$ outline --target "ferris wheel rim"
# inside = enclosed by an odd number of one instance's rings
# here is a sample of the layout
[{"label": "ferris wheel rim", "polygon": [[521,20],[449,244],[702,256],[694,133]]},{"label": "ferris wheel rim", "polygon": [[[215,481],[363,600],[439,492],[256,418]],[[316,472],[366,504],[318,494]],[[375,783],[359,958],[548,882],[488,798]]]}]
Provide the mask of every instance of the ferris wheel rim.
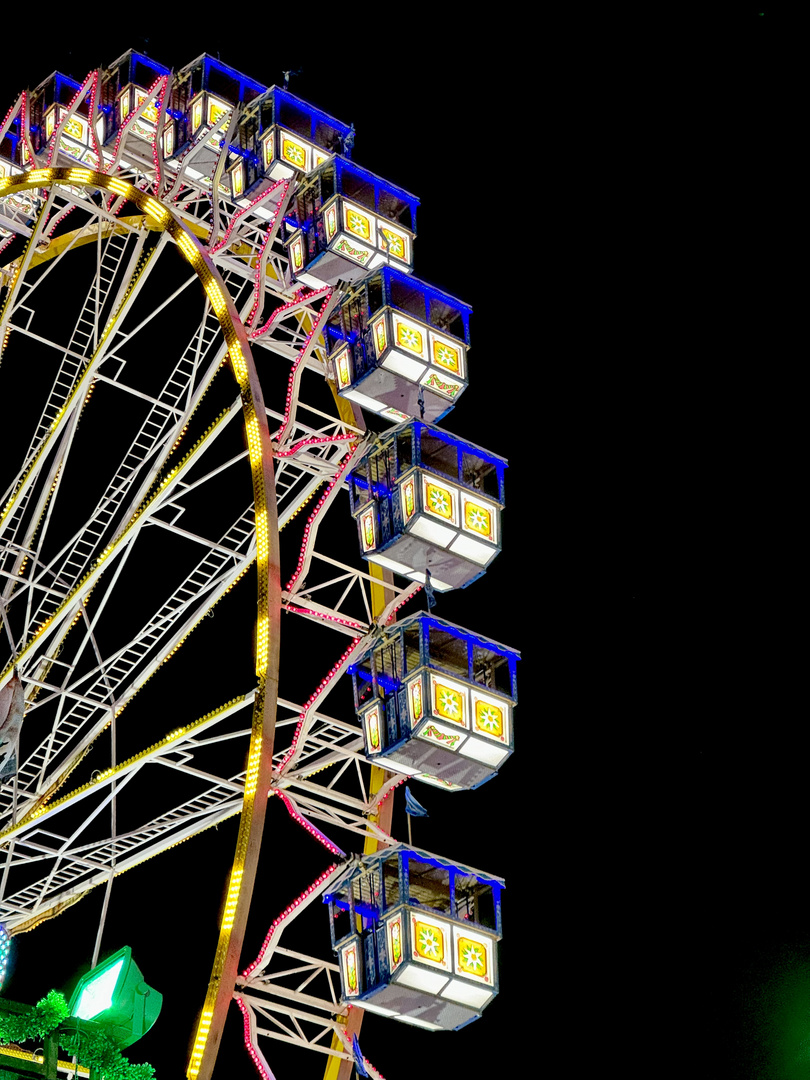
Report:
[{"label": "ferris wheel rim", "polygon": [[[256,635],[256,687],[247,764],[247,772],[237,843],[213,967],[192,1053],[188,1076],[198,1076],[205,1059],[216,1053],[221,1029],[235,982],[253,880],[255,875],[272,771],[272,753],[279,669],[279,640],[281,601],[278,524],[272,448],[267,414],[247,332],[220,273],[212,259],[189,226],[160,200],[122,179],[85,168],[46,167],[0,178],[0,198],[21,191],[61,184],[102,189],[130,200],[170,235],[201,282],[211,304],[227,346],[229,366],[239,389],[246,433],[254,497],[258,579],[258,603]],[[13,656],[11,664],[0,675],[0,687],[12,678],[18,658]],[[14,495],[0,513],[0,527],[14,506]],[[66,604],[81,587],[81,581],[69,593]]]}]

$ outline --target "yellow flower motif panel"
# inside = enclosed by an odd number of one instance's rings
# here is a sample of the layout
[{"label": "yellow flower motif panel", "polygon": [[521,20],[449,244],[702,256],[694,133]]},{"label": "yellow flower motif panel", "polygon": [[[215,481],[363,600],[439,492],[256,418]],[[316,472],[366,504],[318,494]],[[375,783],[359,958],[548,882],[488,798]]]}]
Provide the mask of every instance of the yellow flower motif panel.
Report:
[{"label": "yellow flower motif panel", "polygon": [[226,105],[211,98],[208,103],[208,124],[212,126],[216,124],[225,114],[229,109]]},{"label": "yellow flower motif panel", "polygon": [[454,942],[454,969],[456,973],[481,984],[493,986],[495,982],[495,965],[492,940],[470,928],[454,926],[453,930]]},{"label": "yellow flower motif panel", "polygon": [[450,969],[452,961],[451,944],[451,926],[433,919],[418,918],[411,912],[411,956],[413,960],[425,962],[432,966],[446,970]]},{"label": "yellow flower motif panel", "polygon": [[79,118],[73,116],[66,121],[64,129],[64,134],[81,141],[85,141],[86,137],[83,125]]},{"label": "yellow flower motif panel", "polygon": [[399,320],[395,320],[396,324],[396,337],[397,345],[421,356],[424,356],[424,341],[422,332],[416,327],[410,324],[407,324]]},{"label": "yellow flower motif panel", "polygon": [[303,267],[303,243],[301,238],[299,237],[291,244],[291,253],[294,267],[297,271]]},{"label": "yellow flower motif panel", "polygon": [[482,944],[465,937],[459,937],[457,944],[457,970],[462,973],[475,975],[479,977],[486,977],[488,969],[486,950]]},{"label": "yellow flower motif panel", "polygon": [[[152,101],[144,110],[141,115],[143,119],[155,125],[158,120],[158,110]],[[135,109],[139,108],[145,100],[147,95],[144,91],[136,89],[135,94]]]},{"label": "yellow flower motif panel", "polygon": [[424,509],[436,516],[454,522],[455,517],[454,494],[452,490],[426,480],[424,495]]},{"label": "yellow flower motif panel", "polygon": [[438,962],[444,960],[444,936],[441,930],[433,925],[417,921],[415,925],[416,934],[415,947],[418,956]]},{"label": "yellow flower motif panel", "polygon": [[355,209],[348,206],[344,207],[346,229],[359,238],[368,240],[371,235],[371,230],[369,218]]},{"label": "yellow flower motif panel", "polygon": [[497,542],[496,527],[496,508],[469,498],[465,496],[464,501],[463,528],[467,531],[484,538],[493,543]]},{"label": "yellow flower motif panel", "polygon": [[503,743],[508,742],[510,737],[510,723],[511,709],[508,703],[479,693],[473,689],[472,694],[472,706],[474,731]]},{"label": "yellow flower motif panel", "polygon": [[387,250],[389,254],[400,259],[406,260],[405,238],[387,228],[381,226],[381,233],[385,239],[381,244],[382,250]]},{"label": "yellow flower motif panel", "polygon": [[306,147],[286,135],[282,136],[282,157],[297,168],[306,171],[307,159]]},{"label": "yellow flower motif panel", "polygon": [[335,204],[330,205],[324,214],[327,239],[331,241],[337,230],[337,217]]},{"label": "yellow flower motif panel", "polygon": [[433,363],[457,375],[462,375],[460,356],[460,349],[432,336],[432,359]]},{"label": "yellow flower motif panel", "polygon": [[502,737],[503,733],[503,713],[501,709],[495,706],[477,699],[475,710],[475,723],[477,728],[487,734]]},{"label": "yellow flower motif panel", "polygon": [[[192,104],[192,125],[195,130],[201,126],[202,122],[202,112],[203,104],[201,96]],[[123,109],[124,103],[124,98],[122,98],[122,120],[124,115]],[[128,110],[128,102],[127,104],[127,112]]]},{"label": "yellow flower motif panel", "polygon": [[467,726],[467,690],[460,685],[451,683],[447,680],[431,675],[433,701],[432,708],[434,716],[444,719],[463,726]]}]

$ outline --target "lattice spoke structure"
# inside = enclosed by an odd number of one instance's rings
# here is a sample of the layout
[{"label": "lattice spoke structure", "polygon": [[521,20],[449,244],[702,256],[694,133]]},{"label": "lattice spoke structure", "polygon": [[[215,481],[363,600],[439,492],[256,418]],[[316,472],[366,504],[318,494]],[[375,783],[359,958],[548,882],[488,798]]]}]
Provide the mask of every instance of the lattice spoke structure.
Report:
[{"label": "lattice spoke structure", "polygon": [[[281,225],[308,176],[292,156],[246,188],[250,157],[239,142],[258,105],[216,99],[207,89],[189,97],[194,65],[109,98],[111,72],[91,72],[69,100],[41,118],[47,141],[37,141],[32,124],[35,95],[21,94],[0,125],[0,141],[13,132],[17,158],[0,169],[0,251],[17,252],[0,270],[0,381],[9,374],[30,421],[11,468],[0,474],[0,688],[19,676],[27,701],[24,723],[0,770],[0,920],[14,934],[52,917],[110,879],[239,813],[240,829],[214,966],[187,1075],[210,1077],[228,1003],[236,996],[253,1060],[273,1078],[256,1041],[259,1034],[339,1060],[343,1077],[354,1058],[336,964],[280,945],[281,924],[270,933],[261,960],[235,980],[267,798],[279,798],[291,816],[339,857],[332,831],[370,850],[389,839],[390,795],[403,778],[368,764],[359,720],[328,715],[325,704],[338,679],[420,587],[330,548],[325,515],[344,515],[339,531],[353,531],[346,510],[345,475],[370,442],[359,408],[333,395],[325,329],[350,284],[297,281]],[[232,699],[118,754],[124,727],[183,647],[207,633],[207,619],[245,577],[255,574],[259,586],[253,669]],[[336,631],[332,666],[311,672],[312,695],[304,702],[277,699],[278,622],[281,611]],[[307,143],[307,170],[338,152],[350,129],[334,123],[331,152]],[[50,374],[31,395],[18,355],[28,349]],[[280,581],[278,536],[288,525],[298,562]],[[320,896],[338,869],[333,865],[294,906],[293,918]],[[391,245],[408,239],[385,226],[382,251],[389,265]],[[70,314],[52,320],[55,294]],[[178,93],[192,112],[177,111]]]}]

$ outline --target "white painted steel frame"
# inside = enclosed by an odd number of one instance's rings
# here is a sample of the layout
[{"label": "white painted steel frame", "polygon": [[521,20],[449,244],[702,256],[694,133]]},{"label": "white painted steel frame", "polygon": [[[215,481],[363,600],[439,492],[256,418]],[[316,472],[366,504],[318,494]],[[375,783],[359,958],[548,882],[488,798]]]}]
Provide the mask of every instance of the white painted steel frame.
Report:
[{"label": "white painted steel frame", "polygon": [[[42,828],[80,805],[87,806],[85,825],[98,816],[112,798],[112,778],[59,800],[40,817],[25,819],[65,780],[87,748],[256,557],[250,508],[215,539],[186,531],[156,514],[177,504],[192,486],[184,479],[192,465],[186,464],[144,516],[139,530],[151,524],[208,550],[201,564],[219,555],[223,561],[184,599],[174,594],[124,649],[105,657],[96,652],[95,692],[87,693],[86,680],[54,682],[48,673],[58,662],[39,640],[28,658],[30,710],[41,709],[54,696],[60,701],[57,723],[29,762],[20,762],[20,780],[0,788],[0,809],[12,830],[1,837],[7,852],[0,892],[0,910],[18,927],[53,913],[110,876],[111,864],[116,874],[239,811],[245,776],[216,777],[192,766],[202,727],[155,748],[115,775],[115,799],[126,798],[133,780],[148,765],[160,763],[200,780],[200,794],[170,811],[172,818],[149,818],[140,830],[81,847],[82,826],[67,835]],[[76,244],[94,231],[96,274],[67,348],[61,347],[68,386],[52,399],[25,460],[31,462],[44,439],[58,446],[47,470],[35,460],[29,474],[32,492],[39,480],[44,512],[52,512],[51,484],[58,484],[69,457],[79,406],[56,420],[59,441],[50,430],[89,359],[94,377],[131,394],[119,371],[109,375],[102,368],[119,360],[120,336],[100,337],[100,310],[115,292],[113,307],[132,303],[147,277],[134,272],[148,233],[148,221],[130,225],[115,217],[116,201],[100,205],[53,186],[47,208],[57,215],[75,206],[87,219],[47,270],[58,274]],[[91,558],[76,558],[77,546],[87,536],[101,537],[100,523],[113,502],[125,521],[142,499],[223,360],[224,346],[215,344],[217,322],[209,307],[177,364],[178,384],[168,378],[163,396],[149,401],[164,414],[164,426],[149,448],[138,447],[141,465],[152,465],[139,484],[118,481],[57,564],[40,565],[35,531],[14,535],[25,516],[23,507],[0,554],[3,578],[18,587],[7,591],[4,604],[27,598],[26,628],[45,621],[66,594],[51,583],[69,566],[75,583]],[[358,724],[331,719],[311,707],[302,725],[296,753],[278,770],[288,748],[276,749],[276,781],[299,812],[362,836],[386,834],[368,820],[391,785],[369,800],[366,764],[361,762],[362,735]],[[222,235],[238,216],[233,235],[240,248],[214,256],[236,301],[254,281],[253,263],[263,254],[261,308],[290,300],[284,286],[287,258],[277,240],[265,248],[267,221],[219,198],[211,201],[205,187],[196,185],[187,169],[203,158],[210,131],[200,135],[170,184],[178,215],[200,234]],[[325,351],[316,330],[339,298],[335,292],[302,299],[253,344],[295,366],[292,404],[282,445],[289,447],[308,437],[344,436],[358,429],[304,401],[303,373],[325,374]],[[315,550],[316,528],[308,544],[307,562],[328,565],[341,595],[331,604],[309,600],[318,591],[322,600],[331,583],[299,585],[287,598],[309,609],[308,619],[325,615],[336,632],[348,632],[338,619],[353,618],[363,635],[373,624],[367,591],[372,576]],[[277,490],[281,525],[334,474],[345,451],[345,442],[310,446],[293,457],[277,458]],[[26,304],[37,285],[30,268],[46,222],[43,208],[0,320],[0,341],[7,341],[7,333],[30,336]],[[148,161],[135,161],[133,138],[120,147],[121,177],[135,183],[152,183]],[[70,632],[83,640],[82,648],[97,648],[82,593],[69,613],[81,616]],[[16,870],[53,862],[44,879],[15,893],[8,890]],[[385,617],[418,586],[390,587]],[[207,435],[191,460],[198,463],[214,447],[219,428]],[[51,634],[67,634],[70,622],[67,612]],[[356,785],[354,794],[334,787],[338,778]],[[27,555],[36,577],[19,577]],[[48,766],[65,748],[65,762],[49,773]],[[118,573],[127,557],[135,535],[119,554]],[[147,330],[157,311],[128,336]],[[213,728],[231,713],[226,711],[205,724]],[[104,584],[114,602],[115,574]],[[268,407],[269,418],[282,421],[285,414]],[[244,738],[245,730],[211,738]],[[350,596],[362,605],[348,616]],[[302,709],[291,703],[282,703],[296,716]],[[78,719],[77,706],[86,705],[87,715]],[[278,725],[292,733],[294,719]],[[212,476],[234,461],[212,467]],[[251,300],[240,301],[244,318]],[[249,689],[240,708],[253,699]],[[61,743],[66,725],[75,724]],[[162,233],[159,248],[169,243]]]}]

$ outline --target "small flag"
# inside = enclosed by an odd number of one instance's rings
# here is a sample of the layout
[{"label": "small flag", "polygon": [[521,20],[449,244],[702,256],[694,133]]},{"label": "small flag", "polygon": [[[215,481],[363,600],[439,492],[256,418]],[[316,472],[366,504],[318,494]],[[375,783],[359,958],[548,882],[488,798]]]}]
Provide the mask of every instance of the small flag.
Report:
[{"label": "small flag", "polygon": [[411,793],[406,785],[405,792],[406,813],[412,816],[425,817],[429,816],[427,811],[416,799]]},{"label": "small flag", "polygon": [[426,569],[425,574],[425,591],[427,599],[428,610],[433,609],[437,603],[431,581],[431,576],[430,571]]},{"label": "small flag", "polygon": [[352,1037],[352,1048],[354,1056],[356,1069],[359,1076],[364,1077],[368,1077],[369,1075],[365,1067],[363,1055],[359,1045],[358,1039],[356,1033]]}]

